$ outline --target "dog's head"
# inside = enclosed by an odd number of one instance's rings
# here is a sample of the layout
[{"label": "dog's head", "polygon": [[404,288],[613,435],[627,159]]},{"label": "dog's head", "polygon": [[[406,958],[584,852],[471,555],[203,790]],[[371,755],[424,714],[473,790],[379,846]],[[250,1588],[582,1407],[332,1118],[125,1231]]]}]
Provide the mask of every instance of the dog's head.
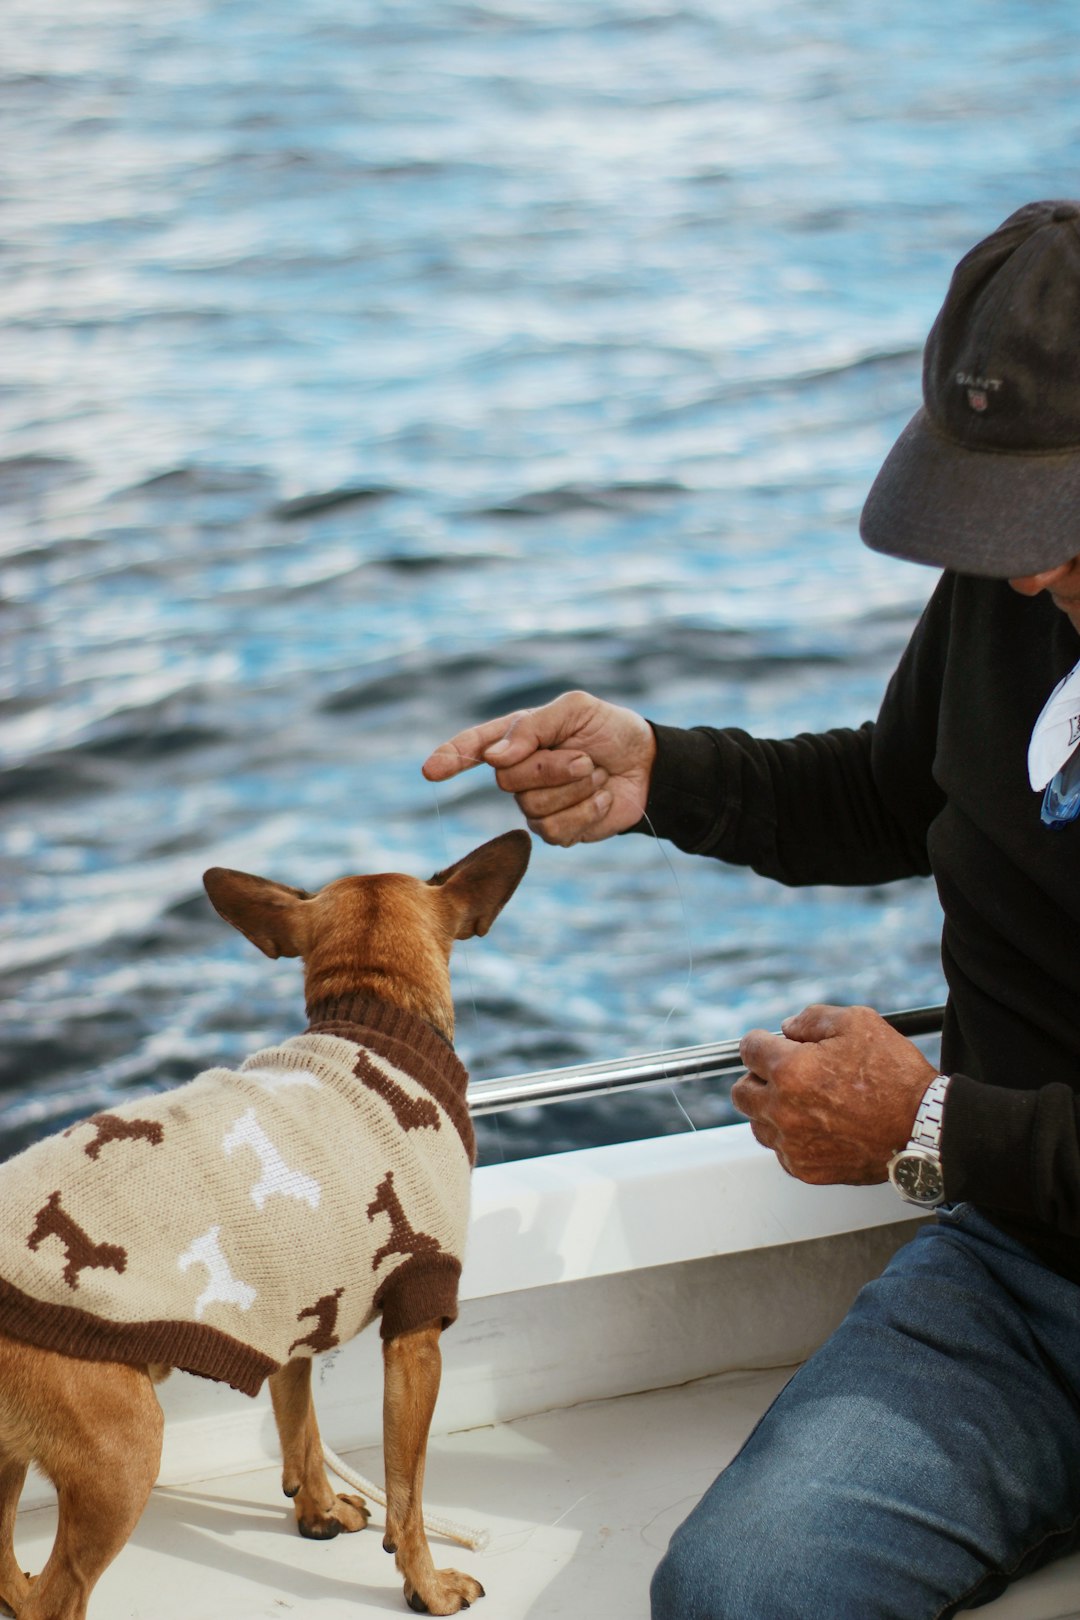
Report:
[{"label": "dog's head", "polygon": [[449,980],[449,957],[454,941],[486,934],[525,873],[532,848],[528,833],[514,829],[484,844],[425,882],[399,873],[346,876],[313,893],[239,871],[214,867],[203,875],[210,900],[219,914],[269,957],[301,957],[305,967],[305,991],[308,1005],[365,991],[418,1012],[451,1037],[454,1029]]}]

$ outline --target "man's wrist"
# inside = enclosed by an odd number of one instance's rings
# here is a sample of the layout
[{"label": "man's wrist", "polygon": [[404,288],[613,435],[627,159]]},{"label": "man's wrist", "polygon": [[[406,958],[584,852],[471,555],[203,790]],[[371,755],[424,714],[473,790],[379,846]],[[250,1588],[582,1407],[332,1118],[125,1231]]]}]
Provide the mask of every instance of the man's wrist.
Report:
[{"label": "man's wrist", "polygon": [[647,831],[668,839],[687,852],[700,853],[711,845],[723,806],[722,774],[717,743],[707,728],[697,727],[686,729],[648,720],[655,750],[649,769],[649,783],[645,807],[646,815],[631,831]]},{"label": "man's wrist", "polygon": [[939,1074],[930,1082],[915,1114],[909,1146],[923,1146],[940,1155],[940,1150],[945,1102],[951,1077]]},{"label": "man's wrist", "polygon": [[937,1075],[927,1088],[918,1106],[907,1145],[895,1154],[888,1166],[889,1181],[904,1200],[925,1210],[936,1208],[945,1202],[944,1176],[941,1162],[940,1149],[945,1101],[949,1085],[949,1076]]}]

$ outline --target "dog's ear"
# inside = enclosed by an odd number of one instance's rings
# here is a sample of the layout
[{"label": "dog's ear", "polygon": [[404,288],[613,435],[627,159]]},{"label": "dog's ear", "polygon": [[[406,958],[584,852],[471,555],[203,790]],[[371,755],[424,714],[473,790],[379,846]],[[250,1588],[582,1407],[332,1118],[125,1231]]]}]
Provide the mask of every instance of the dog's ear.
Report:
[{"label": "dog's ear", "polygon": [[260,877],[229,869],[215,868],[206,871],[203,880],[208,895],[217,912],[270,958],[303,956],[307,943],[306,916],[303,904],[312,898],[307,891],[276,883]]},{"label": "dog's ear", "polygon": [[531,853],[531,838],[523,829],[515,829],[489,841],[429,880],[430,884],[441,887],[447,903],[454,937],[460,940],[487,933],[499,912],[514,892],[527,868]]}]

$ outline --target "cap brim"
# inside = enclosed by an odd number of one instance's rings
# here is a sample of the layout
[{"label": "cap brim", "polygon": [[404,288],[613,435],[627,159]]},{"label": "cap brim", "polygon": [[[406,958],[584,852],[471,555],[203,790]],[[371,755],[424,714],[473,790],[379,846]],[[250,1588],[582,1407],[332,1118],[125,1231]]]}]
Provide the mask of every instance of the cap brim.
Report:
[{"label": "cap brim", "polygon": [[860,534],[869,548],[901,558],[982,577],[1014,578],[1055,568],[1080,553],[1080,450],[1038,454],[974,451],[959,446],[936,429],[924,408],[919,411],[900,435],[879,472],[861,513]]}]

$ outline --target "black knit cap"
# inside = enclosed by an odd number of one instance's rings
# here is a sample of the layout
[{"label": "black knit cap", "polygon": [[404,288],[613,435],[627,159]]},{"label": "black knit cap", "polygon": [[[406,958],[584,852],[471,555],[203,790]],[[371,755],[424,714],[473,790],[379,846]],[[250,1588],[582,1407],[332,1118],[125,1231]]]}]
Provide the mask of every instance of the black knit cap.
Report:
[{"label": "black knit cap", "polygon": [[924,406],[903,431],[881,468],[863,508],[860,527],[864,542],[877,551],[970,574],[1008,579],[1051,569],[1080,554],[1080,201],[1039,201],[1021,208],[961,260],[926,344],[923,369]]}]

